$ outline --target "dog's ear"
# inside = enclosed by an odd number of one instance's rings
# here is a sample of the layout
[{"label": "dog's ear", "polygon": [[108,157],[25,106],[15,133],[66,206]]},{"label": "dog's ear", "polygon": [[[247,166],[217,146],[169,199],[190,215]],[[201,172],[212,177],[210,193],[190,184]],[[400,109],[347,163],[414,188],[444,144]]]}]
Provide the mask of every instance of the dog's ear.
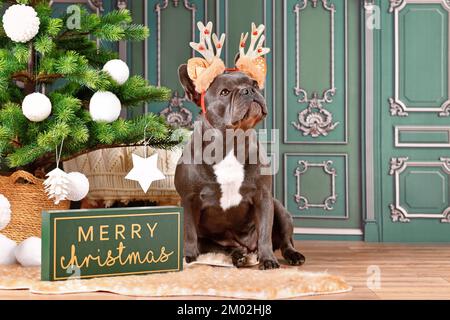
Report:
[{"label": "dog's ear", "polygon": [[191,101],[200,106],[200,101],[201,97],[199,93],[195,90],[195,86],[193,82],[190,78],[188,74],[187,68],[187,64],[183,64],[179,66],[178,71],[179,78],[180,82],[184,89],[186,94],[186,97]]}]

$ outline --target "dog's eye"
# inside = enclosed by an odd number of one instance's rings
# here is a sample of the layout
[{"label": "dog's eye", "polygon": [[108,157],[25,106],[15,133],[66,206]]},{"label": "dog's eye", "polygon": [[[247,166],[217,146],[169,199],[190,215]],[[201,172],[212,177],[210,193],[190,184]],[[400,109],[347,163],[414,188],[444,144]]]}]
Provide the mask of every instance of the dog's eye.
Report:
[{"label": "dog's eye", "polygon": [[220,93],[221,96],[226,96],[231,92],[227,89],[223,89]]}]

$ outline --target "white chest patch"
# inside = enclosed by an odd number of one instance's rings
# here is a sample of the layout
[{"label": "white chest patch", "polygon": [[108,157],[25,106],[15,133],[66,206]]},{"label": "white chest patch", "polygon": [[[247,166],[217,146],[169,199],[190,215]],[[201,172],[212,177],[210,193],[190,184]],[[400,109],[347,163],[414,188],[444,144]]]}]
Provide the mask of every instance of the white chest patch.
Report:
[{"label": "white chest patch", "polygon": [[242,195],[238,192],[244,180],[244,166],[235,158],[233,150],[220,162],[213,166],[214,172],[216,176],[217,182],[220,184],[222,195],[221,194],[220,204],[223,210],[239,205],[242,199]]}]

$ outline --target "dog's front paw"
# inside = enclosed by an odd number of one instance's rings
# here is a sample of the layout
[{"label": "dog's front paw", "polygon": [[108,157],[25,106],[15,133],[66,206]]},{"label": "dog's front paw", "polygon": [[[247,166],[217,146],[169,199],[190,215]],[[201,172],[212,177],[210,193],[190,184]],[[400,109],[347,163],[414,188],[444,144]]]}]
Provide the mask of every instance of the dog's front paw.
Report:
[{"label": "dog's front paw", "polygon": [[278,264],[277,260],[269,259],[265,259],[267,260],[261,260],[259,267],[262,270],[275,269],[280,267],[279,262]]},{"label": "dog's front paw", "polygon": [[184,248],[184,256],[186,263],[190,263],[196,261],[198,256],[200,255],[200,253],[197,247],[193,246],[189,246],[186,244]]},{"label": "dog's front paw", "polygon": [[242,267],[246,266],[248,261],[247,257],[242,251],[238,250],[237,250],[233,252],[232,252],[231,256],[233,265],[239,268]]},{"label": "dog's front paw", "polygon": [[195,261],[196,261],[198,256],[185,256],[185,259],[186,263],[191,263]]},{"label": "dog's front paw", "polygon": [[282,254],[283,256],[290,265],[301,265],[305,263],[305,259],[304,255],[297,251],[293,249],[286,249],[286,250],[282,252]]}]

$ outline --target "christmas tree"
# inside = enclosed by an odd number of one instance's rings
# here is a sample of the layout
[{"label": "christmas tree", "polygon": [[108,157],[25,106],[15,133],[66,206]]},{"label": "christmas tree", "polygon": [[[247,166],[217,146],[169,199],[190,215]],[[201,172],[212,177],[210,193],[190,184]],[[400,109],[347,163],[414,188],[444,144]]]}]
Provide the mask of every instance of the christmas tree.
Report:
[{"label": "christmas tree", "polygon": [[0,162],[12,169],[22,168],[32,172],[47,172],[55,163],[56,149],[62,145],[62,159],[68,159],[95,149],[126,145],[141,145],[146,129],[147,145],[165,149],[178,144],[180,139],[160,116],[150,113],[134,119],[127,120],[118,118],[121,107],[132,107],[147,102],[168,100],[171,95],[168,89],[149,85],[147,81],[139,76],[128,77],[128,67],[117,58],[118,54],[103,45],[97,46],[98,41],[102,44],[123,40],[140,41],[148,37],[149,31],[145,26],[133,24],[129,10],[116,10],[101,16],[90,13],[80,5],[70,14],[58,18],[52,17],[52,9],[48,0],[26,0],[10,1],[0,0],[0,5],[6,9],[0,28]]}]

